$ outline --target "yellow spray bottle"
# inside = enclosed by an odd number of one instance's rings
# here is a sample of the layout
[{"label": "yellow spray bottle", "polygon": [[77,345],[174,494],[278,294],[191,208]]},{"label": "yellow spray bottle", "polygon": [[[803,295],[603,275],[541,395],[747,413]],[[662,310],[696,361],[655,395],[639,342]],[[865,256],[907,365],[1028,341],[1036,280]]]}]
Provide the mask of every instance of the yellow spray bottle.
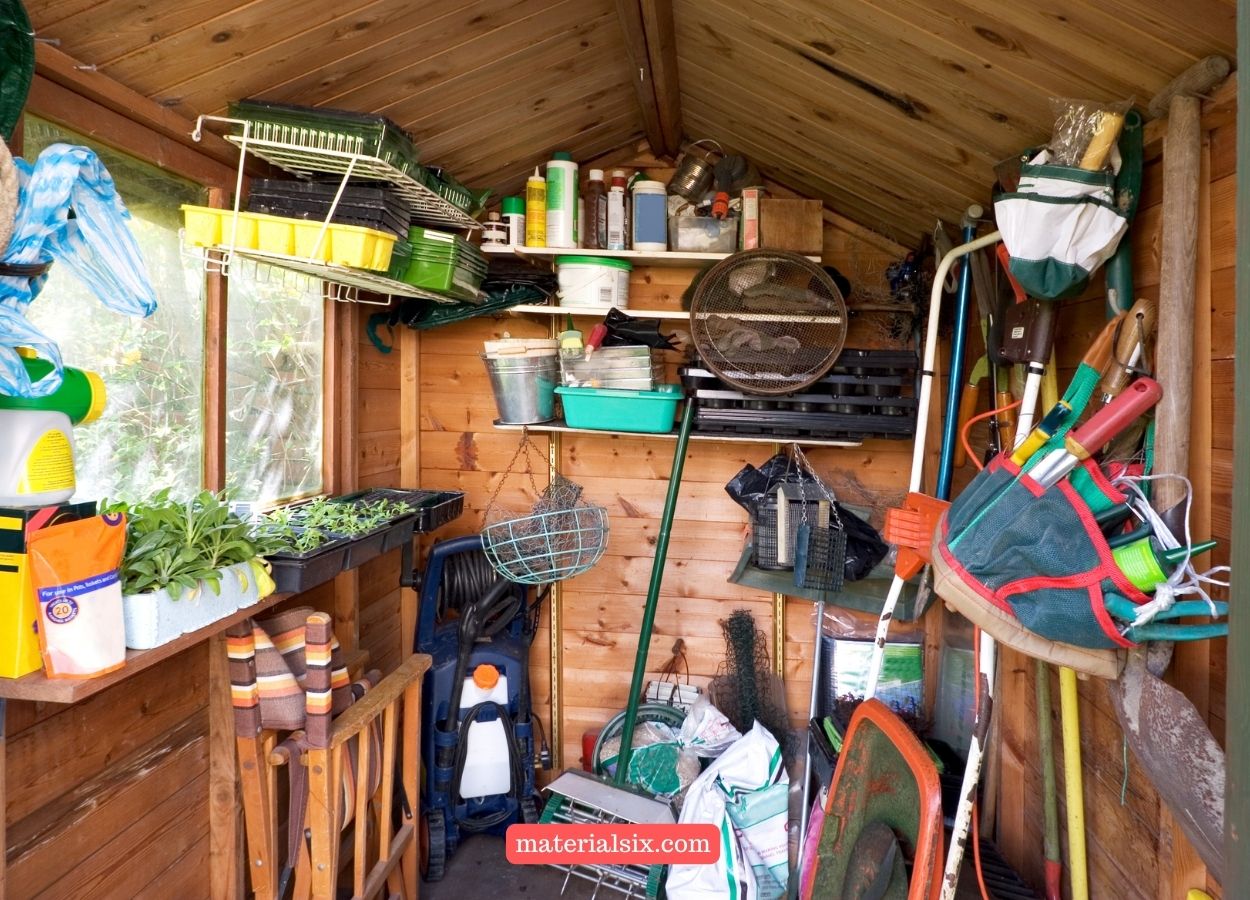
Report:
[{"label": "yellow spray bottle", "polygon": [[532,176],[527,180],[525,194],[525,247],[546,247],[547,182],[537,166]]}]

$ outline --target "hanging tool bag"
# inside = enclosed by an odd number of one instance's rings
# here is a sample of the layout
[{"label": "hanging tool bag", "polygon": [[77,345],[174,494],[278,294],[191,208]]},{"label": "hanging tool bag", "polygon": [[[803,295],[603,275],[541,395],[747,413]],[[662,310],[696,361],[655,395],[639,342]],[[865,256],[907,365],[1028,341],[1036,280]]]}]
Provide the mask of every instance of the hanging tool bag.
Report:
[{"label": "hanging tool bag", "polygon": [[1026,654],[1105,678],[1117,677],[1120,661],[1116,651],[1134,646],[1120,631],[1106,609],[1106,597],[1116,594],[1140,605],[1149,600],[1119,569],[1095,517],[1097,512],[1123,502],[1127,498],[1111,485],[1095,463],[1088,460],[1070,476],[1045,489],[1003,454],[990,463],[951,506],[941,521],[933,546],[937,593],[949,604],[996,639]]},{"label": "hanging tool bag", "polygon": [[1049,164],[1049,151],[1043,150],[1022,166],[1018,186],[1015,192],[997,194],[994,203],[996,221],[1010,257],[1010,272],[1030,296],[1045,299],[1058,299],[1082,293],[1096,269],[1113,255],[1128,227],[1127,212],[1118,206],[1115,189],[1116,173],[1110,169],[1091,171],[1076,167]]}]

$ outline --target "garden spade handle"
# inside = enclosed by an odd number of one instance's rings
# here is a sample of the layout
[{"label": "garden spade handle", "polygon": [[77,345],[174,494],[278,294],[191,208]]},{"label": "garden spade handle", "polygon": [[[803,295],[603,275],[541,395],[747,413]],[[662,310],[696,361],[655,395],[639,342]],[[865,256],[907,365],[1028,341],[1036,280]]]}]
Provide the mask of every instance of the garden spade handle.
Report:
[{"label": "garden spade handle", "polygon": [[638,645],[621,733],[621,741],[613,781],[618,785],[626,785],[640,695],[642,691],[654,622],[668,549],[670,536],[695,410],[695,400],[687,397],[677,438],[665,502],[662,513],[649,586],[639,636]]}]

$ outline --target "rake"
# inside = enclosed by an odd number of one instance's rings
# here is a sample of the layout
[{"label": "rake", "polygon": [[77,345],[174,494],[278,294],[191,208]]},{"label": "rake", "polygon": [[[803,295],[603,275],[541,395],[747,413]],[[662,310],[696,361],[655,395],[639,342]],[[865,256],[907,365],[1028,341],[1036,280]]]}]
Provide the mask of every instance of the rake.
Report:
[{"label": "rake", "polygon": [[[669,804],[655,799],[627,784],[633,739],[674,514],[695,411],[694,399],[687,399],[681,421],[657,541],[651,576],[641,624],[638,645],[620,738],[620,750],[612,780],[573,770],[566,771],[549,785],[550,798],[541,817],[541,823],[582,824],[674,824],[676,820]],[[657,897],[663,866],[588,864],[555,865],[566,874],[563,890],[574,876],[593,883],[596,897],[601,886],[629,897]]]}]

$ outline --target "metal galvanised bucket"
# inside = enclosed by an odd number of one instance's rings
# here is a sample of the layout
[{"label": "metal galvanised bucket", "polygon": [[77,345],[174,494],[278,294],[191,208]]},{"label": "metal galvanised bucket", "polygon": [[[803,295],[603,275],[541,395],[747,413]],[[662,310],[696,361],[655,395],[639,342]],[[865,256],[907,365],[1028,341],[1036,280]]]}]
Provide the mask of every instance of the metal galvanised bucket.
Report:
[{"label": "metal galvanised bucket", "polygon": [[501,424],[536,424],[550,421],[555,418],[555,389],[560,380],[557,355],[539,356],[494,357],[481,354],[489,376]]}]

